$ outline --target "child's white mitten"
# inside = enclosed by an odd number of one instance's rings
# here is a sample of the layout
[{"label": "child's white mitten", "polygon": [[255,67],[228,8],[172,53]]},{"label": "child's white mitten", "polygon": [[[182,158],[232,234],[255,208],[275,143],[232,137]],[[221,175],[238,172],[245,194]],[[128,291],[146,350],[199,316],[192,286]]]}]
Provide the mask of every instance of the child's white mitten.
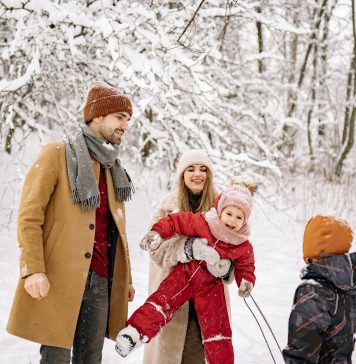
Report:
[{"label": "child's white mitten", "polygon": [[213,265],[217,263],[220,259],[220,255],[213,247],[209,245],[207,239],[195,237],[186,241],[185,248],[185,253],[188,260],[194,259],[197,260],[204,260],[207,264]]},{"label": "child's white mitten", "polygon": [[218,262],[213,265],[207,264],[207,268],[209,272],[213,275],[218,278],[225,278],[229,273],[232,265],[232,261],[229,259],[220,259]]},{"label": "child's white mitten", "polygon": [[116,350],[122,357],[126,357],[130,352],[139,347],[143,343],[147,342],[148,338],[145,336],[141,337],[141,336],[137,330],[137,329],[129,325],[127,327],[121,330],[116,338],[116,343],[115,348]]},{"label": "child's white mitten", "polygon": [[253,288],[253,284],[252,283],[248,281],[243,278],[240,284],[239,288],[238,293],[240,297],[244,297],[245,298],[249,296]]}]

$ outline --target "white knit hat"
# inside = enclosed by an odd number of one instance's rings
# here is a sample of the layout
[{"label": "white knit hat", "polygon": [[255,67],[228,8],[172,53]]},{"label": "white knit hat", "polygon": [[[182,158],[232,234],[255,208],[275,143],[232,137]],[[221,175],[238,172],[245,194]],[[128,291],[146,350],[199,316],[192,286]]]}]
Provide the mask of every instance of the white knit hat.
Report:
[{"label": "white knit hat", "polygon": [[179,178],[188,167],[195,164],[200,164],[206,166],[210,171],[213,175],[213,166],[211,161],[206,152],[202,150],[194,149],[195,150],[190,150],[183,153],[178,164],[176,174],[177,172],[177,177]]}]

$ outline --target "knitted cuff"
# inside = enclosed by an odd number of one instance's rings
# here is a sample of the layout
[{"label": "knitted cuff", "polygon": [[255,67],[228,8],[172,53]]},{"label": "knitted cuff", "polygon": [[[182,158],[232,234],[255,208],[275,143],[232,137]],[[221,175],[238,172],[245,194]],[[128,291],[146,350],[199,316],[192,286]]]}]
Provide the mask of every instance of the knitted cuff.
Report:
[{"label": "knitted cuff", "polygon": [[184,252],[188,260],[190,260],[194,259],[193,252],[193,244],[196,237],[190,237],[186,240],[184,248]]}]

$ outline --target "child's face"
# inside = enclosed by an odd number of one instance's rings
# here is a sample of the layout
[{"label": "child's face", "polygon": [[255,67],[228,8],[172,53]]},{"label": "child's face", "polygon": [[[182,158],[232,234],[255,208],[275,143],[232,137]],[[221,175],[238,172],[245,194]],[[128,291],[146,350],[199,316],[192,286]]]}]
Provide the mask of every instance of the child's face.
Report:
[{"label": "child's face", "polygon": [[195,164],[190,166],[184,171],[184,182],[186,187],[194,193],[198,193],[202,192],[204,187],[207,176],[207,167],[203,165],[199,164]]},{"label": "child's face", "polygon": [[236,232],[238,232],[241,228],[244,223],[245,220],[243,211],[237,207],[236,206],[228,205],[223,210],[220,217],[221,221],[225,224],[226,227]]}]

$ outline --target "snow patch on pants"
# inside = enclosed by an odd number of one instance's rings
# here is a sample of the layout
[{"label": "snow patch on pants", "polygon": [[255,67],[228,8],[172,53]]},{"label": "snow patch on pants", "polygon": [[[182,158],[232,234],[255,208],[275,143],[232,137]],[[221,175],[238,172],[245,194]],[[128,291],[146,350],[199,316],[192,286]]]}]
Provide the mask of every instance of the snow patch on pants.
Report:
[{"label": "snow patch on pants", "polygon": [[231,337],[226,337],[222,335],[219,335],[203,340],[203,343],[211,342],[215,341],[224,340],[231,340]]}]

